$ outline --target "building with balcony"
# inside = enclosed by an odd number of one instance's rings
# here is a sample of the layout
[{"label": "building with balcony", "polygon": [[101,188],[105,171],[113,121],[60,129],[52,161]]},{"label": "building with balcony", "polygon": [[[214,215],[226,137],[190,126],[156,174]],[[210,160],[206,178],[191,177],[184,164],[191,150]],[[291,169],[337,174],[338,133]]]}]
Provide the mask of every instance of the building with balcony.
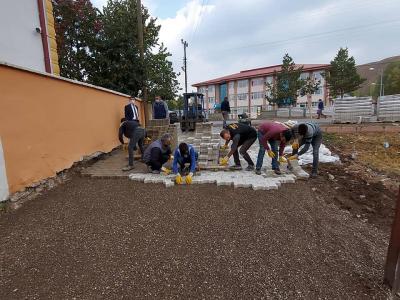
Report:
[{"label": "building with balcony", "polygon": [[[270,110],[272,108],[266,99],[268,92],[267,83],[272,83],[276,80],[274,74],[281,70],[282,65],[277,65],[255,69],[245,70],[238,73],[194,84],[193,86],[197,88],[197,91],[205,95],[205,103],[209,113],[214,113],[215,104],[220,103],[227,96],[231,105],[232,114],[240,114],[244,112],[248,113],[252,115],[261,112],[261,110]],[[301,78],[306,79],[307,77],[321,80],[320,88],[312,95],[297,98],[297,106],[307,106],[307,103],[311,103],[312,106],[316,106],[319,99],[322,99],[326,105],[329,105],[329,91],[327,88],[325,80],[322,75],[330,65],[324,64],[307,64],[303,65],[297,65],[298,67],[303,66],[303,71]]]}]

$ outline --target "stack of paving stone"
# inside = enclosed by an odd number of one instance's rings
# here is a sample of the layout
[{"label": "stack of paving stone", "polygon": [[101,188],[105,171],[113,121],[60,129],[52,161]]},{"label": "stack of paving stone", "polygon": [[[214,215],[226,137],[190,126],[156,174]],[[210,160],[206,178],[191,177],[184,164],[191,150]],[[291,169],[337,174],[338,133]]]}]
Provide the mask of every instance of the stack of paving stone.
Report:
[{"label": "stack of paving stone", "polygon": [[378,98],[378,106],[377,108],[378,120],[383,121],[391,121],[393,122],[400,121],[400,94],[396,94],[398,95],[392,95],[382,96]]},{"label": "stack of paving stone", "polygon": [[334,114],[334,123],[355,123],[365,121],[371,121],[373,116],[373,112],[372,97],[349,97],[347,98],[340,99],[335,99]]},{"label": "stack of paving stone", "polygon": [[219,165],[220,151],[221,139],[217,133],[212,134],[212,123],[197,123],[196,126],[196,130],[194,136],[186,137],[183,141],[187,143],[192,145],[199,154],[198,165],[200,169],[222,169]]},{"label": "stack of paving stone", "polygon": [[171,134],[172,138],[172,148],[176,148],[178,141],[178,125],[176,124],[169,124],[169,119],[154,119],[148,121],[147,124],[146,128],[147,136],[151,138],[151,141],[154,141],[160,138],[163,134],[167,133]]}]

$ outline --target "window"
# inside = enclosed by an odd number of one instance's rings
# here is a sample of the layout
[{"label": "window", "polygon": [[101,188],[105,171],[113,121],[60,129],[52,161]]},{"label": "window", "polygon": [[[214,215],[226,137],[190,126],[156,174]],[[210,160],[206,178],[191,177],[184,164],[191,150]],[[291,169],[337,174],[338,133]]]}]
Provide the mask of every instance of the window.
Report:
[{"label": "window", "polygon": [[242,80],[238,81],[238,88],[244,88],[248,86],[248,80]]},{"label": "window", "polygon": [[198,87],[198,92],[200,93],[204,93],[203,94],[206,92],[206,88],[204,87],[200,87],[199,89]]},{"label": "window", "polygon": [[214,93],[214,86],[208,86],[208,92],[210,93]]},{"label": "window", "polygon": [[266,83],[271,84],[273,83],[273,77],[272,76],[268,76],[267,78],[266,76]]},{"label": "window", "polygon": [[313,74],[315,79],[317,80],[321,80],[322,78],[322,72],[316,72]]},{"label": "window", "polygon": [[248,94],[247,93],[243,93],[241,94],[237,94],[237,99],[240,100],[248,100]]},{"label": "window", "polygon": [[300,79],[305,80],[307,80],[309,77],[309,73],[301,73],[300,78]]},{"label": "window", "polygon": [[321,86],[313,93],[316,95],[322,95],[322,87]]},{"label": "window", "polygon": [[235,94],[230,95],[228,96],[229,100],[229,101],[233,101],[237,99],[237,95]]},{"label": "window", "polygon": [[215,97],[208,97],[208,102],[210,103],[214,103],[215,101]]},{"label": "window", "polygon": [[229,84],[229,89],[234,89],[234,81],[233,81],[229,82],[228,86]]},{"label": "window", "polygon": [[264,81],[263,78],[256,78],[258,79],[254,79],[251,81],[251,85],[254,86],[258,86],[263,85]]},{"label": "window", "polygon": [[263,99],[264,95],[264,92],[255,92],[251,93],[251,99]]}]

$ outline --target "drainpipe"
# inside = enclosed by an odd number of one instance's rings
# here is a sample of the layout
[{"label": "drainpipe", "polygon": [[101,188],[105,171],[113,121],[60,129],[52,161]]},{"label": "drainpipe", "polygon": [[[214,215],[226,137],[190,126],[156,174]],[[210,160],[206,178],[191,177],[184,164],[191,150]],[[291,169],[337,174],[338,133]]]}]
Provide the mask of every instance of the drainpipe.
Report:
[{"label": "drainpipe", "polygon": [[52,73],[50,56],[49,47],[47,36],[47,31],[46,18],[45,11],[44,7],[45,7],[43,0],[37,0],[39,15],[40,24],[41,30],[41,36],[43,49],[45,66],[45,71],[48,73]]}]

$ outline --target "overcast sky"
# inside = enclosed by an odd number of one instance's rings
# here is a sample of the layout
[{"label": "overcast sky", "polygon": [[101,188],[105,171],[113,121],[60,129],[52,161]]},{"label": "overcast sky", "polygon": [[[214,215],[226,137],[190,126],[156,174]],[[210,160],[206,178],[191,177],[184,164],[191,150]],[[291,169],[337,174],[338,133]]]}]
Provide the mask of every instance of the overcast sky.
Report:
[{"label": "overcast sky", "polygon": [[[172,55],[171,60],[176,71],[181,71],[183,52],[181,37],[190,44],[187,50],[188,60],[188,72],[189,92],[192,88],[191,84],[241,71],[247,69],[280,64],[283,56],[287,51],[298,64],[315,63],[329,63],[333,58],[340,47],[348,47],[351,55],[355,57],[357,65],[391,56],[400,55],[400,0],[321,0],[316,2],[307,0],[193,0],[143,0],[143,4],[149,8],[151,14],[158,19],[161,26],[160,40],[165,44]],[[107,0],[91,0],[100,9]],[[182,74],[179,78],[183,89],[184,78]]]}]

